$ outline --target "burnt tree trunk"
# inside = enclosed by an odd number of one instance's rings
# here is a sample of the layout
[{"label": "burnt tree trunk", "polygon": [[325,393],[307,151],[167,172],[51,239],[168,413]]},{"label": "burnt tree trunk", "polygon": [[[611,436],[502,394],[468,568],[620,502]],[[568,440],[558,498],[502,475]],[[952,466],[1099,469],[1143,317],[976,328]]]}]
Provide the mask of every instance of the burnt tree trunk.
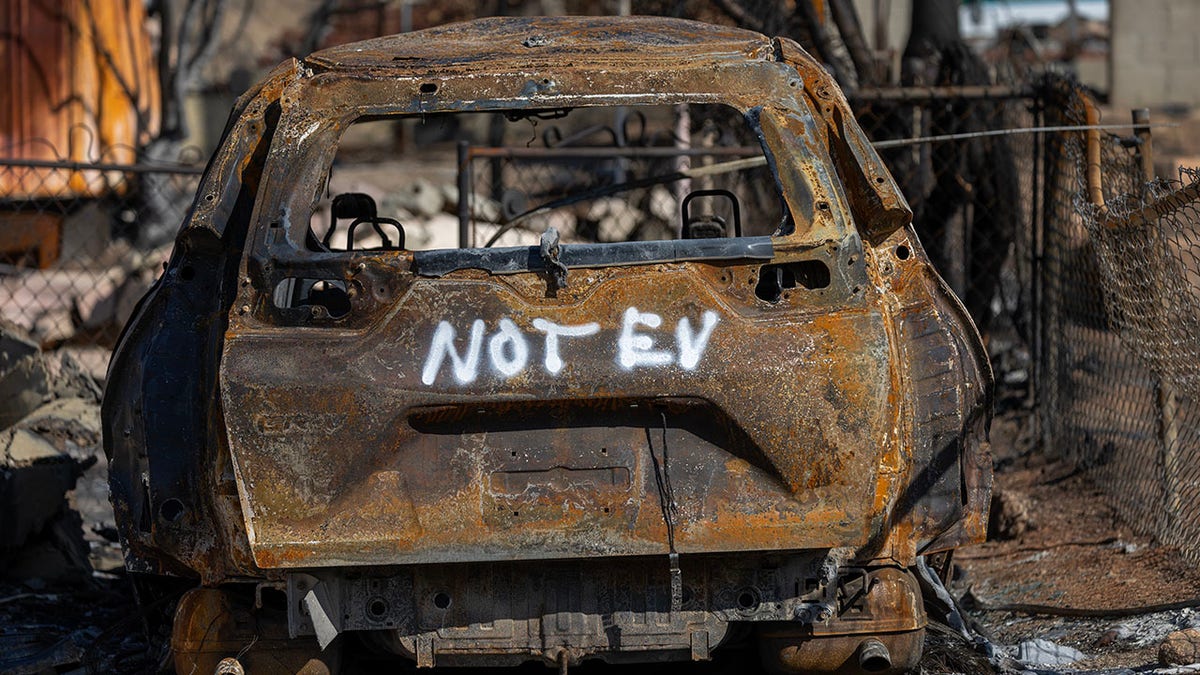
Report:
[{"label": "burnt tree trunk", "polygon": [[910,35],[903,54],[905,77],[909,76],[910,60],[927,60],[952,44],[961,42],[961,35],[958,10],[959,0],[912,0]]},{"label": "burnt tree trunk", "polygon": [[[1000,274],[1021,217],[1018,174],[1009,141],[1001,136],[928,144],[900,150],[893,159],[897,175],[914,211],[914,226],[934,265],[960,296],[982,332],[986,330],[992,318],[992,301],[1000,285]],[[912,8],[912,30],[902,58],[902,83],[908,86],[992,85],[987,65],[961,39],[957,0],[914,0]],[[896,110],[896,127],[910,130],[912,135],[929,136],[977,132],[1005,127],[1007,123],[1003,101],[950,98],[917,110],[912,108]]]}]

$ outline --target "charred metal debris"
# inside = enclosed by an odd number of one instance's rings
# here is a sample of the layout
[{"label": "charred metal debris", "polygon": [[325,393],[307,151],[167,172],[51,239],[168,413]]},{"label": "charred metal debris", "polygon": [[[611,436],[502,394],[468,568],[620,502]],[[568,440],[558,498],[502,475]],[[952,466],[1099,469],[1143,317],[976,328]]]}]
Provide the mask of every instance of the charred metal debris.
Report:
[{"label": "charred metal debris", "polygon": [[[128,565],[148,603],[174,578],[196,585],[178,603],[172,646],[177,669],[211,672],[221,658],[240,656],[250,673],[337,668],[350,641],[426,666],[544,662],[561,669],[589,658],[614,662],[705,659],[722,647],[755,645],[771,672],[900,672],[917,663],[926,617],[914,568],[922,556],[983,539],[991,479],[986,433],[991,407],[991,373],[979,337],[959,302],[931,267],[910,225],[911,212],[827,73],[793,41],[692,22],[657,18],[496,18],[351,44],[283,64],[238,102],[162,279],[141,304],[113,357],[102,416],[113,498]],[[781,219],[765,223],[741,186],[726,190],[741,214],[681,221],[673,238],[653,241],[570,241],[546,220],[528,244],[409,250],[400,218],[380,218],[375,203],[343,196],[330,210],[379,237],[372,246],[338,249],[312,225],[341,135],[357,119],[418,118],[478,112],[530,117],[550,111],[719,104],[735,113],[766,160],[764,185]],[[714,182],[732,174],[722,169],[684,177]],[[668,171],[647,185],[687,186]]]}]

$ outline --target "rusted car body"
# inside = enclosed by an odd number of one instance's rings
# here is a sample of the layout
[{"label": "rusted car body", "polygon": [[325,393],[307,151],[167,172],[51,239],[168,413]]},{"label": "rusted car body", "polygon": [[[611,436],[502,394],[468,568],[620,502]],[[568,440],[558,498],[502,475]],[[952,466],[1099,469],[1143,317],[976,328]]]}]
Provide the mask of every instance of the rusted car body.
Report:
[{"label": "rusted car body", "polygon": [[[336,667],[338,648],[352,639],[425,666],[517,663],[537,659],[565,667],[593,657],[613,662],[706,659],[722,645],[754,641],[770,671],[901,671],[916,665],[926,618],[912,569],[920,556],[983,539],[991,476],[986,440],[992,377],[978,335],[958,301],[930,266],[909,224],[910,212],[828,74],[792,41],[667,18],[483,20],[339,47],[282,66],[238,103],[162,280],[141,305],[113,357],[103,411],[113,495],[129,569],[147,584],[170,576],[197,580],[175,614],[176,665],[186,667],[239,650],[231,620],[268,622],[272,596],[285,597],[275,644],[297,650],[294,663],[275,654],[272,668]],[[789,217],[772,236],[494,249],[331,251],[305,246],[305,229],[343,129],[362,117],[718,101],[742,112],[757,132]],[[272,294],[290,279],[321,279],[342,289],[348,310],[334,313],[325,305],[279,306]],[[755,292],[767,276],[792,280],[773,298]],[[229,632],[210,629],[224,615]]]}]

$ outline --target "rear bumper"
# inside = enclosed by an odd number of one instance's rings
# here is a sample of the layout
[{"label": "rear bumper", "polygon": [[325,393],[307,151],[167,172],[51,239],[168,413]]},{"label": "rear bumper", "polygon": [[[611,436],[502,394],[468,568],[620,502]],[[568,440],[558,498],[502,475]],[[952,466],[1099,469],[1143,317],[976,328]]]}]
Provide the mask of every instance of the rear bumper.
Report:
[{"label": "rear bumper", "polygon": [[[516,664],[531,660],[577,663],[585,659],[613,661],[703,660],[733,636],[759,630],[780,653],[818,638],[855,637],[854,645],[871,636],[914,633],[924,628],[925,618],[916,581],[908,571],[895,567],[839,567],[823,552],[795,554],[690,556],[682,559],[682,592],[673,609],[667,556],[546,563],[520,562],[403,567],[386,571],[327,570],[288,574],[289,631],[295,637],[313,636],[326,648],[344,633],[368,634],[370,641],[421,666],[456,666]],[[819,659],[804,661],[811,668]],[[804,654],[826,650],[808,648]]]}]

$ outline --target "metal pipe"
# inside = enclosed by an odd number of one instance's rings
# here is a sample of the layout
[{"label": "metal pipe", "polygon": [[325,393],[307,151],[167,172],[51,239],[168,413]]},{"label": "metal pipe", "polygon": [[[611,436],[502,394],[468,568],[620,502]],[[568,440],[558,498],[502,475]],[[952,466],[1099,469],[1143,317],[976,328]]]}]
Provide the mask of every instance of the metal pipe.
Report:
[{"label": "metal pipe", "polygon": [[59,169],[69,171],[97,171],[131,173],[171,173],[195,175],[203,174],[205,167],[199,166],[161,163],[145,163],[127,164],[100,162],[92,163],[58,160],[11,159],[0,159],[0,166],[11,167]]},{"label": "metal pipe", "polygon": [[[1043,155],[1045,141],[1032,143],[1032,186],[1030,202],[1030,233],[1028,257],[1029,268],[1028,287],[1030,291],[1030,304],[1028,311],[1029,333],[1032,337],[1031,375],[1027,383],[1027,400],[1032,403],[1032,410],[1041,411],[1040,398],[1043,362],[1043,344],[1041,304],[1044,291],[1041,267],[1043,253],[1046,179],[1047,173]],[[1046,447],[1051,447],[1044,435],[1042,411],[1033,416],[1034,433],[1033,438],[1042,439]],[[1033,126],[1040,126],[1044,121],[1044,111],[1039,108],[1034,109]]]},{"label": "metal pipe", "polygon": [[1138,150],[1137,154],[1143,171],[1143,180],[1147,183],[1154,181],[1155,177],[1153,147],[1150,120],[1150,112],[1148,108],[1139,108],[1132,110],[1132,122],[1136,125],[1134,131],[1135,135],[1139,140]]},{"label": "metal pipe", "polygon": [[888,670],[893,666],[889,651],[885,645],[877,639],[871,638],[861,642],[858,653],[859,666],[863,671],[873,673],[882,672]]},{"label": "metal pipe", "polygon": [[1101,159],[1101,140],[1099,124],[1100,115],[1097,107],[1088,96],[1083,96],[1082,100],[1085,111],[1085,119],[1087,127],[1085,134],[1086,144],[1086,186],[1089,201],[1106,212],[1105,201],[1103,194],[1103,185]]},{"label": "metal pipe", "polygon": [[[912,145],[974,139],[978,138],[1052,132],[1056,133],[1085,131],[1092,132],[1097,132],[1097,153],[1099,149],[1099,131],[1135,128],[1133,124],[1098,124],[1085,126],[1074,125],[1046,126],[1023,128],[1018,128],[983,131],[889,140],[875,141],[870,144],[877,149],[884,149]],[[1178,126],[1169,124],[1153,126],[1163,127]]]},{"label": "metal pipe", "polygon": [[1152,201],[1148,201],[1139,209],[1118,218],[1107,212],[1105,223],[1107,227],[1114,228],[1144,226],[1151,226],[1156,224],[1160,218],[1169,213],[1190,207],[1193,202],[1200,200],[1200,184],[1192,183]]},{"label": "metal pipe", "polygon": [[472,157],[487,158],[498,157],[520,159],[544,159],[611,158],[616,157],[639,158],[671,158],[685,156],[731,156],[738,157],[758,155],[762,153],[761,148],[752,146],[699,148],[691,147],[556,147],[552,148],[530,147],[471,147]]},{"label": "metal pipe", "polygon": [[459,141],[457,148],[458,170],[458,192],[459,248],[470,248],[473,242],[470,242],[470,228],[471,220],[470,201],[472,189],[472,179],[471,174],[473,149],[468,141]]},{"label": "metal pipe", "polygon": [[864,88],[847,94],[847,99],[853,102],[890,101],[921,101],[943,99],[997,99],[1030,98],[1034,97],[1034,92],[1027,87],[1016,87],[1004,85],[953,85],[949,86],[917,86]]}]

